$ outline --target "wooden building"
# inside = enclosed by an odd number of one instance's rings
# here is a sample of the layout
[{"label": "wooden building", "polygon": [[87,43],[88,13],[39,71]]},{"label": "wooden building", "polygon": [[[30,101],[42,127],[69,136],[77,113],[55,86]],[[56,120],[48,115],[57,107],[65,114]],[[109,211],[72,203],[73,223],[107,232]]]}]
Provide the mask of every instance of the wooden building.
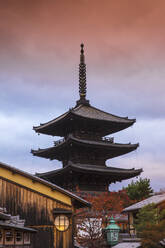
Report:
[{"label": "wooden building", "polygon": [[8,213],[12,215],[19,215],[21,219],[25,219],[25,225],[30,228],[36,229],[37,232],[32,240],[31,248],[73,248],[74,219],[76,209],[86,207],[90,207],[89,203],[81,198],[65,190],[58,186],[32,175],[0,162],[0,205],[2,208],[6,208]]},{"label": "wooden building", "polygon": [[90,105],[89,100],[86,99],[86,69],[84,52],[82,43],[81,48],[79,71],[79,91],[80,99],[77,101],[76,106],[60,116],[48,122],[32,128],[39,134],[44,134],[64,137],[61,140],[54,142],[54,146],[44,149],[32,150],[33,155],[49,159],[51,160],[56,159],[62,162],[64,168],[57,170],[55,170],[44,173],[36,174],[40,177],[72,191],[100,191],[108,191],[109,184],[131,178],[139,175],[143,171],[140,169],[137,170],[133,169],[122,169],[106,166],[106,160],[128,153],[137,149],[139,144],[123,144],[115,143],[113,137],[106,137],[106,136],[125,129],[131,126],[135,123],[136,119],[128,119],[128,117],[121,117],[110,114],[96,108]]},{"label": "wooden building", "polygon": [[121,212],[125,214],[127,213],[128,214],[128,218],[129,230],[130,235],[136,235],[136,230],[134,226],[135,221],[136,217],[137,214],[140,209],[150,204],[155,204],[156,207],[159,208],[163,206],[164,208],[165,200],[165,194],[162,194],[158,195],[154,195],[146,199],[136,203],[126,208]]},{"label": "wooden building", "polygon": [[11,215],[6,213],[6,209],[4,208],[0,208],[0,247],[9,248],[9,247],[16,248],[29,248],[33,247],[31,245],[32,234],[33,236],[37,231],[34,229],[24,226],[25,220],[21,220],[19,216],[20,215],[15,216],[11,216]]}]

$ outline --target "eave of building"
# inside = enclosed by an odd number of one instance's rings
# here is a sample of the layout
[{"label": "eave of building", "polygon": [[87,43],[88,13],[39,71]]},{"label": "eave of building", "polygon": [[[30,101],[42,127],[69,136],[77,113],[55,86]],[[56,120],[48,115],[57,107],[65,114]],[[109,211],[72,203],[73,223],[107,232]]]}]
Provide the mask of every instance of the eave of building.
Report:
[{"label": "eave of building", "polygon": [[79,144],[83,144],[94,147],[94,146],[97,147],[104,147],[104,149],[109,149],[109,147],[114,148],[129,148],[127,149],[131,148],[136,149],[139,145],[139,143],[135,144],[127,143],[129,144],[124,144],[118,143],[108,142],[104,140],[90,140],[77,138],[72,135],[69,135],[68,137],[68,141],[72,140],[73,141]]},{"label": "eave of building", "polygon": [[159,195],[155,195],[150,197],[146,199],[136,203],[126,208],[122,211],[123,213],[126,212],[132,212],[137,211],[145,206],[150,205],[148,204],[153,204],[158,205],[162,203],[163,202],[165,202],[165,194],[161,194]]},{"label": "eave of building", "polygon": [[[89,121],[93,120],[96,123],[101,127],[103,123],[107,125],[107,129],[110,131],[107,130],[104,135],[110,134],[124,129],[134,124],[136,120],[137,119],[129,119],[126,117],[121,117],[113,115],[103,111],[91,106],[82,105],[78,105],[80,106],[71,109],[62,115],[46,123],[42,124],[40,124],[40,126],[33,127],[34,130],[38,133],[42,133],[55,136],[64,136],[64,134],[61,134],[65,131],[58,132],[57,127],[61,126],[62,122],[65,127],[65,122],[69,121],[68,120],[72,121],[76,118],[80,118],[81,121],[82,117],[85,120]],[[114,130],[112,130],[112,124],[115,124],[116,126]]]},{"label": "eave of building", "polygon": [[9,220],[11,217],[11,215],[4,213],[0,212],[0,220]]},{"label": "eave of building", "polygon": [[72,206],[72,201],[74,200],[78,206],[79,204],[80,206],[81,207],[90,207],[90,203],[89,203],[81,198],[58,186],[45,180],[38,177],[30,174],[21,170],[17,169],[6,164],[0,162],[0,178],[7,180],[19,185],[27,188],[36,192],[40,193],[44,195],[67,205]]},{"label": "eave of building", "polygon": [[[67,148],[75,144],[77,148],[78,147],[84,147],[84,146],[92,149],[100,151],[104,150],[104,152],[106,152],[108,157],[105,159],[116,157],[130,152],[136,150],[139,145],[138,143],[136,144],[125,144],[115,143],[104,141],[99,140],[99,141],[88,140],[75,138],[73,135],[69,135],[66,140],[65,140],[57,145],[49,148],[43,149],[33,150],[31,151],[33,155],[50,159],[56,159],[54,158],[58,157],[58,153]],[[111,153],[112,151],[112,155]]]},{"label": "eave of building", "polygon": [[60,177],[61,176],[68,175],[68,173],[73,172],[89,175],[97,175],[109,177],[120,178],[120,180],[115,180],[118,181],[126,179],[127,179],[140,175],[143,170],[141,169],[134,170],[136,169],[132,168],[134,169],[124,169],[112,167],[102,166],[95,165],[79,164],[74,164],[73,162],[69,161],[68,166],[65,167],[61,169],[51,171],[44,173],[37,173],[36,175],[42,178],[47,178],[48,180],[52,178]]},{"label": "eave of building", "polygon": [[34,233],[38,231],[32,228],[22,226],[18,225],[11,224],[5,223],[0,221],[0,227],[4,228],[5,229],[14,229],[24,231]]}]

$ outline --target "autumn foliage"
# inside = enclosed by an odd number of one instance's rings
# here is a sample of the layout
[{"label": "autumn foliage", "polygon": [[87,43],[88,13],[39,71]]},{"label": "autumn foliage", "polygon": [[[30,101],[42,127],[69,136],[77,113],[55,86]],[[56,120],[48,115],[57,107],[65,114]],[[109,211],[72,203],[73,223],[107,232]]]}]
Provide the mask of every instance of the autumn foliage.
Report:
[{"label": "autumn foliage", "polygon": [[96,211],[102,215],[104,213],[112,212],[116,212],[120,213],[124,208],[136,202],[134,201],[136,200],[130,200],[130,199],[125,189],[124,189],[117,192],[106,192],[99,194],[94,195],[88,194],[84,198],[92,204],[92,209],[94,212]]},{"label": "autumn foliage", "polygon": [[83,245],[90,248],[103,247],[103,244],[102,227],[105,227],[105,222],[107,226],[107,223],[108,219],[113,215],[114,217],[117,213],[119,214],[126,207],[134,203],[135,201],[129,199],[127,192],[123,189],[118,192],[109,192],[90,194],[86,194],[83,198],[92,204],[92,208],[90,210],[86,210],[86,212],[81,213],[77,213],[77,241]]},{"label": "autumn foliage", "polygon": [[[150,180],[145,178],[145,179],[140,178],[140,179],[134,182],[133,181],[125,188],[117,192],[92,192],[88,194],[87,193],[77,192],[77,194],[92,204],[92,208],[90,210],[88,209],[83,213],[77,213],[77,241],[86,247],[91,248],[104,247],[103,239],[102,230],[108,224],[108,220],[112,215],[114,218],[121,213],[123,209],[135,203],[140,200],[147,198],[153,191],[150,185]],[[153,214],[152,217],[150,215],[149,219],[153,219]],[[145,235],[148,235],[147,231]],[[149,246],[143,246],[148,247]]]}]

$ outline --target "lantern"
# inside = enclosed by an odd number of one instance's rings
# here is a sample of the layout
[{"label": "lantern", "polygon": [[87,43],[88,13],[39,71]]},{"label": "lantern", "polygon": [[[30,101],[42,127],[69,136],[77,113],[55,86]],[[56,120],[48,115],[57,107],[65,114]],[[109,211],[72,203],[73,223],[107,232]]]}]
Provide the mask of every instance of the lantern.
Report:
[{"label": "lantern", "polygon": [[55,220],[54,224],[55,222],[55,228],[56,226],[57,230],[62,231],[66,231],[69,227],[69,223],[70,225],[69,220],[69,218],[65,215],[61,214],[57,216],[56,216]]},{"label": "lantern", "polygon": [[71,221],[72,211],[60,208],[56,208],[53,210],[54,218],[54,224],[57,230],[62,232],[67,231],[71,224]]},{"label": "lantern", "polygon": [[117,244],[119,239],[119,234],[120,228],[119,226],[115,224],[115,219],[114,221],[113,217],[110,218],[110,223],[105,229],[106,234],[107,238],[107,241],[108,245],[113,246]]}]

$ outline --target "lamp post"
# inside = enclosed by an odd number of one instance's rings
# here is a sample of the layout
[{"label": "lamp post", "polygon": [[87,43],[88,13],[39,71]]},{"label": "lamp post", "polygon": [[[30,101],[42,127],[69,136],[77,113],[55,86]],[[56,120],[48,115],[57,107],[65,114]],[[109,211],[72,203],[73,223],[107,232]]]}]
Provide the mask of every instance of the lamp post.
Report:
[{"label": "lamp post", "polygon": [[120,228],[119,226],[115,224],[115,221],[113,217],[110,218],[110,223],[105,229],[106,234],[107,238],[107,242],[109,246],[110,244],[110,248],[111,247],[117,244],[119,239],[119,234]]}]

